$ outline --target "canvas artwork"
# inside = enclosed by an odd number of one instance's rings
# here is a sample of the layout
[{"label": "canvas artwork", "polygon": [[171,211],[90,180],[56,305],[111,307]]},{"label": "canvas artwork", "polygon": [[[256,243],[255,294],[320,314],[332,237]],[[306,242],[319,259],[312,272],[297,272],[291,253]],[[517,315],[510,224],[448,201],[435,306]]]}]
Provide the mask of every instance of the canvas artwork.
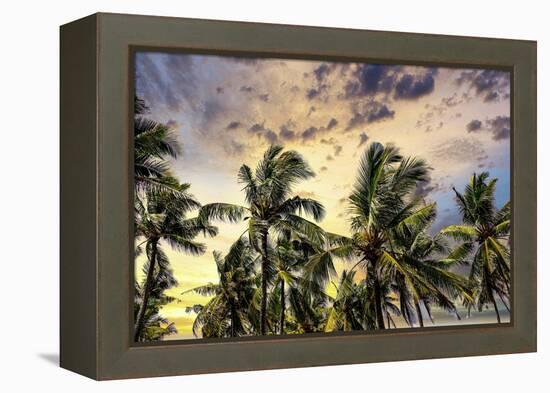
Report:
[{"label": "canvas artwork", "polygon": [[134,53],[134,191],[135,279],[133,340],[139,342],[247,337],[263,335],[338,334],[347,332],[509,323],[511,319],[510,196],[510,106],[510,73],[500,70],[236,56],[141,50]]}]

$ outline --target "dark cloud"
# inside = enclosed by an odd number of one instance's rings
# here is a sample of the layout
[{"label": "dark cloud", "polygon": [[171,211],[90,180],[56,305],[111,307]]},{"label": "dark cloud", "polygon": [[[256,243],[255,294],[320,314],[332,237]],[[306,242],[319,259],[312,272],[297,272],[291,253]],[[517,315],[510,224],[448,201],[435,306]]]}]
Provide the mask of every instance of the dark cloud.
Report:
[{"label": "dark cloud", "polygon": [[466,85],[469,89],[473,89],[477,96],[482,96],[485,102],[493,102],[509,98],[510,76],[508,72],[493,70],[470,70],[468,71],[463,71],[455,81],[459,85]]},{"label": "dark cloud", "polygon": [[343,96],[347,99],[382,94],[388,97],[393,91],[393,96],[395,100],[404,99],[413,100],[428,94],[434,90],[435,83],[434,76],[437,72],[437,69],[422,69],[421,73],[406,72],[402,66],[371,64],[359,64],[353,74],[353,78],[346,83]]},{"label": "dark cloud", "polygon": [[344,148],[340,145],[335,145],[333,146],[334,150],[334,156],[340,156],[341,153],[343,149]]},{"label": "dark cloud", "polygon": [[488,119],[486,122],[486,125],[493,135],[493,139],[496,140],[509,139],[511,130],[510,121],[510,117],[506,116],[498,116],[492,119]]},{"label": "dark cloud", "polygon": [[360,141],[359,142],[358,147],[362,146],[363,145],[367,142],[369,138],[367,134],[364,132],[362,132],[359,136]]},{"label": "dark cloud", "polygon": [[265,130],[264,123],[260,124],[259,123],[255,123],[249,128],[249,132],[255,133],[264,131]]},{"label": "dark cloud", "polygon": [[259,137],[263,136],[268,142],[273,144],[274,143],[278,141],[278,136],[274,131],[270,129],[265,127],[264,123],[260,124],[261,123],[255,123],[247,130],[251,133],[255,134]]},{"label": "dark cloud", "polygon": [[302,136],[303,139],[305,140],[309,140],[314,139],[319,131],[319,128],[312,126],[303,131]]},{"label": "dark cloud", "polygon": [[378,93],[390,93],[395,83],[396,75],[400,68],[401,67],[395,66],[372,64],[360,64],[353,73],[353,79],[347,82],[344,91],[344,96],[347,98],[360,97],[374,95]]},{"label": "dark cloud", "polygon": [[296,132],[292,130],[286,125],[282,125],[280,128],[279,135],[280,138],[284,140],[292,140],[296,138]]},{"label": "dark cloud", "polygon": [[327,155],[326,158],[327,161],[331,161],[335,159],[331,156],[333,155]]},{"label": "dark cloud", "polygon": [[255,89],[253,87],[244,85],[240,87],[240,91],[242,92],[249,93],[253,92]]},{"label": "dark cloud", "polygon": [[466,128],[469,133],[478,131],[482,128],[483,124],[480,120],[474,119],[475,120],[471,120],[466,126]]},{"label": "dark cloud", "polygon": [[469,122],[466,126],[466,128],[469,133],[488,132],[492,134],[492,139],[497,141],[509,138],[511,129],[510,122],[510,117],[506,116],[497,116],[494,118],[485,120],[483,123],[479,120],[473,120]]},{"label": "dark cloud", "polygon": [[402,75],[398,82],[396,83],[394,97],[396,99],[402,99],[413,100],[433,92],[435,84],[433,74],[431,71],[419,76],[410,74]]},{"label": "dark cloud", "polygon": [[242,124],[241,122],[237,121],[232,121],[226,126],[226,130],[234,130],[240,128],[241,128]]},{"label": "dark cloud", "polygon": [[265,139],[272,144],[277,142],[278,141],[278,137],[276,133],[270,129],[267,129],[264,135]]},{"label": "dark cloud", "polygon": [[326,127],[327,130],[332,130],[334,128],[338,125],[338,121],[334,118],[331,118],[328,123]]},{"label": "dark cloud", "polygon": [[315,88],[308,89],[306,93],[306,97],[311,100],[320,97],[323,92],[327,91],[328,87],[329,86],[325,84],[321,84]]},{"label": "dark cloud", "polygon": [[346,130],[352,129],[358,126],[390,119],[394,118],[395,111],[390,109],[387,105],[375,101],[371,101],[361,107],[355,106],[352,109],[353,115],[348,122]]},{"label": "dark cloud", "polygon": [[328,170],[329,169],[325,166],[322,166],[319,171],[322,172],[324,172]]},{"label": "dark cloud", "polygon": [[321,139],[320,144],[332,145],[338,142],[335,138],[331,137],[328,139],[324,139],[326,138]]},{"label": "dark cloud", "polygon": [[260,94],[258,97],[260,100],[264,102],[268,102],[269,98],[269,94]]},{"label": "dark cloud", "polygon": [[216,90],[217,94],[223,94],[224,92],[224,88],[222,87],[217,87]]},{"label": "dark cloud", "polygon": [[317,67],[313,72],[317,81],[320,82],[324,81],[327,76],[329,75],[332,70],[334,66],[332,62],[331,65],[324,63],[323,63]]}]

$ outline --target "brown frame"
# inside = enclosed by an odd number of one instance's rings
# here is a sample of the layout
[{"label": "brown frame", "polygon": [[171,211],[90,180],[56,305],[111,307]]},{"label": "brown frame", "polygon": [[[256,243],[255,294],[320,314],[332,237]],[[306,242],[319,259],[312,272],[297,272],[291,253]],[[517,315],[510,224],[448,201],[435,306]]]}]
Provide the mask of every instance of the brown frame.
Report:
[{"label": "brown frame", "polygon": [[[96,379],[107,379],[296,367],[525,352],[536,351],[536,42],[526,41],[309,27],[110,14],[101,13],[61,26],[61,366]],[[497,68],[512,71],[512,124],[511,195],[514,223],[512,230],[513,292],[511,323],[498,326],[493,324],[368,332],[210,340],[191,340],[135,346],[131,341],[131,300],[133,270],[132,203],[133,198],[131,112],[131,61],[134,50],[143,48],[199,52],[203,53],[295,58],[469,67]]]}]

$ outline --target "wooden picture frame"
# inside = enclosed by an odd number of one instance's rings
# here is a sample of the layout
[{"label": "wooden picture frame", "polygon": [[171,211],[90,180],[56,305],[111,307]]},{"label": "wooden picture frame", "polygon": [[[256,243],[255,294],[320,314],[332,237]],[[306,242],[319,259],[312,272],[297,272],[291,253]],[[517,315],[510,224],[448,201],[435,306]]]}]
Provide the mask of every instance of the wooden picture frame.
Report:
[{"label": "wooden picture frame", "polygon": [[[60,362],[62,367],[98,380],[390,361],[528,352],[536,351],[537,326],[536,271],[536,42],[528,41],[263,24],[99,13],[61,26],[61,294],[61,337]],[[387,331],[216,339],[135,345],[132,340],[133,247],[132,170],[133,155],[131,74],[132,54],[139,48],[158,48],[171,51],[249,56],[348,61],[374,61],[393,64],[434,65],[500,69],[511,71],[511,141],[512,259],[512,319],[504,325],[451,326],[426,329],[399,329]]]}]

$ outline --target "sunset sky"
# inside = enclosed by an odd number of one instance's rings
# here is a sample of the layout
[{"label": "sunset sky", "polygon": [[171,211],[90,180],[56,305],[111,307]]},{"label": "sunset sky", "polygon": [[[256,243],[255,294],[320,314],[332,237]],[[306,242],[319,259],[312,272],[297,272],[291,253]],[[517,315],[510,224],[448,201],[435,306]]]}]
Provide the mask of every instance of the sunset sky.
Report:
[{"label": "sunset sky", "polygon": [[[244,204],[244,195],[237,181],[237,169],[244,163],[254,168],[268,145],[277,143],[301,152],[317,174],[314,179],[300,183],[295,190],[296,194],[315,198],[324,204],[328,214],[320,225],[328,231],[349,235],[345,201],[353,185],[360,156],[370,142],[395,143],[405,156],[412,155],[424,158],[432,169],[429,181],[416,191],[428,200],[437,202],[438,215],[432,231],[460,221],[450,186],[462,189],[473,172],[489,171],[491,176],[498,178],[497,203],[499,207],[509,199],[510,177],[510,74],[499,71],[325,62],[302,60],[238,58],[170,53],[141,52],[136,54],[136,95],[145,100],[150,109],[149,118],[171,125],[177,132],[183,153],[172,165],[173,171],[180,181],[192,184],[191,191],[201,203],[222,202]],[[220,232],[216,238],[204,240],[209,248],[204,255],[197,257],[176,253],[164,245],[180,285],[167,293],[181,300],[164,307],[163,314],[176,324],[179,334],[169,339],[192,337],[190,328],[196,314],[187,314],[184,307],[206,302],[206,298],[195,294],[179,295],[185,290],[218,280],[211,251],[225,252],[244,230],[241,224],[219,224]],[[442,315],[440,324],[455,322]],[[139,259],[135,269],[139,274],[143,260]],[[484,319],[478,315],[469,322],[479,322]]]}]

